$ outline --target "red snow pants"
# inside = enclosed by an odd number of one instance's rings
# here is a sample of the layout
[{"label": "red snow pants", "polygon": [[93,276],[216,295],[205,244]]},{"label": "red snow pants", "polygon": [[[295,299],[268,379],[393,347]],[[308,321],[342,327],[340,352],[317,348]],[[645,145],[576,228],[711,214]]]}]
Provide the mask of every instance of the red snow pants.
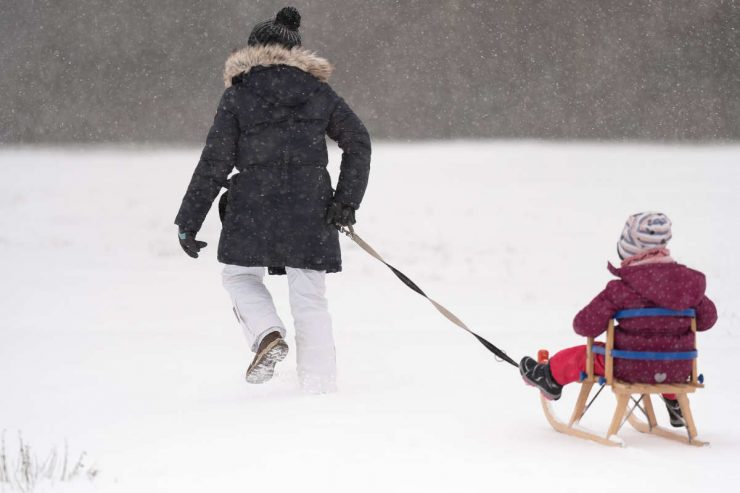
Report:
[{"label": "red snow pants", "polygon": [[[559,384],[564,385],[579,381],[581,372],[586,372],[587,352],[587,345],[579,345],[559,351],[549,359],[550,370],[553,377]],[[598,376],[605,376],[605,360],[604,355],[594,354],[594,374]],[[603,346],[603,343],[595,343],[595,345]]]},{"label": "red snow pants", "polygon": [[[587,352],[587,345],[579,345],[559,351],[549,359],[549,363],[551,374],[558,383],[562,385],[566,385],[570,383],[579,381],[581,372],[586,372]],[[594,354],[594,374],[598,376],[605,376],[605,359],[603,355],[598,354]],[[664,398],[675,399],[675,394],[664,394]],[[594,345],[604,346],[604,343],[595,342]]]}]

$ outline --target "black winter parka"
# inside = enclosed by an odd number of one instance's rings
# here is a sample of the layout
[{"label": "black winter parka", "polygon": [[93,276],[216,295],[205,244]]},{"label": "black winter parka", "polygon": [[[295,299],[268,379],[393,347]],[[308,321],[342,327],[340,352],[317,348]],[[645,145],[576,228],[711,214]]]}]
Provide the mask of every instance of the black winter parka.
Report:
[{"label": "black winter parka", "polygon": [[[371,149],[369,135],[361,121],[327,83],[332,67],[328,61],[300,48],[287,49],[278,45],[246,47],[233,53],[226,62],[224,77],[226,87],[203,151],[174,223],[182,229],[197,232],[221,188],[230,189],[218,249],[218,261],[228,264],[271,267],[271,272],[281,272],[285,266],[331,272],[341,271],[341,257],[337,229],[324,221],[325,213],[332,199],[355,208],[360,206],[368,181]],[[337,142],[343,152],[336,192],[332,188],[328,172],[327,135]],[[234,167],[238,171],[228,179]]]}]

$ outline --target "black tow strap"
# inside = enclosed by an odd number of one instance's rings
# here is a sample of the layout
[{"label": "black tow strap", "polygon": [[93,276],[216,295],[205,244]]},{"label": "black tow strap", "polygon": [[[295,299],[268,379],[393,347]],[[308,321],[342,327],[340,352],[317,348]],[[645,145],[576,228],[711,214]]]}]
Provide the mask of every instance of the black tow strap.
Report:
[{"label": "black tow strap", "polygon": [[369,254],[384,264],[408,287],[431,302],[437,310],[456,325],[473,335],[481,344],[498,358],[516,367],[520,366],[503,351],[493,344],[467,327],[461,320],[446,308],[425,294],[422,289],[403,273],[385,261],[374,249],[355,233],[351,225],[347,227],[341,227],[340,231],[348,237]]}]

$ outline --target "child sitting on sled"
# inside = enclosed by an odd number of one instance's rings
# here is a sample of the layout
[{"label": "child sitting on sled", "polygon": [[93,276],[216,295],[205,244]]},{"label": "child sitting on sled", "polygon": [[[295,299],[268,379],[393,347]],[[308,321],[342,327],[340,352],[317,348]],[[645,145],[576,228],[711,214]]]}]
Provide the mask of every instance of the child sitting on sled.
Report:
[{"label": "child sitting on sled", "polygon": [[[576,333],[585,337],[597,337],[606,330],[608,323],[618,311],[625,309],[656,307],[678,310],[693,308],[696,313],[697,331],[709,330],[717,320],[716,306],[705,294],[706,281],[703,274],[678,263],[672,259],[666,245],[671,238],[671,221],[663,213],[645,212],[629,216],[617,245],[621,269],[608,264],[609,271],[619,279],[610,281],[604,290],[576,315],[573,326]],[[615,329],[615,349],[640,351],[689,351],[694,349],[694,339],[688,318],[664,317],[625,319]],[[587,351],[585,344],[558,351],[547,363],[539,363],[531,357],[524,357],[519,364],[520,372],[526,383],[538,387],[545,398],[556,400],[560,398],[563,386],[580,380],[581,373],[586,371]],[[615,370],[615,377],[626,382],[654,383],[684,383],[691,374],[691,361],[622,360]],[[673,426],[685,426],[679,405],[673,395],[663,395]],[[605,370],[604,355],[596,354],[594,358],[594,373],[603,377]]]}]

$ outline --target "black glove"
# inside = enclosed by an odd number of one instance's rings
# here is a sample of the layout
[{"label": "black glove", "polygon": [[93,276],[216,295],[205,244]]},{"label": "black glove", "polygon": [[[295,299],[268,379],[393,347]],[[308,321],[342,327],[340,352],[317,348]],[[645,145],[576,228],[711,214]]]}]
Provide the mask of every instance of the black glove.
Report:
[{"label": "black glove", "polygon": [[206,247],[207,243],[202,241],[198,241],[195,239],[196,233],[188,231],[184,231],[180,230],[178,234],[179,241],[181,246],[187,255],[193,258],[198,258],[198,253],[201,249]]},{"label": "black glove", "polygon": [[354,225],[356,223],[355,216],[355,209],[349,206],[333,200],[327,211],[325,218],[326,224],[333,225],[337,227]]}]

